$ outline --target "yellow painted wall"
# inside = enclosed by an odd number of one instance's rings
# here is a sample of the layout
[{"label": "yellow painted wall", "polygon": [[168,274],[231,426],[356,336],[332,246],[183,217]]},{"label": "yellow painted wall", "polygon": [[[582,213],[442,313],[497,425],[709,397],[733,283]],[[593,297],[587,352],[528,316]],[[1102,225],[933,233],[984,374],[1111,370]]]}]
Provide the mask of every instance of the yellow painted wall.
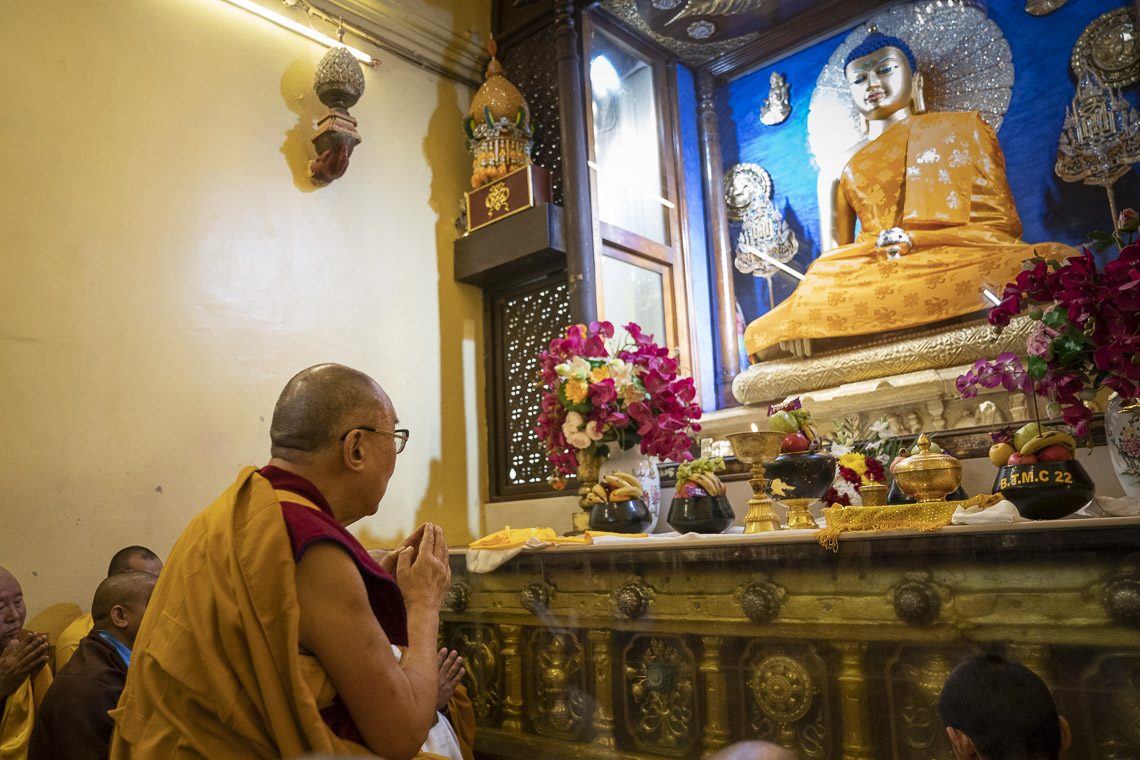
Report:
[{"label": "yellow painted wall", "polygon": [[[395,540],[424,519],[443,524],[452,543],[465,543],[478,532],[484,467],[481,293],[452,279],[453,220],[470,174],[460,126],[471,92],[376,50],[383,66],[366,72],[367,90],[353,111],[364,137],[344,178],[316,190],[304,178],[313,121],[324,112],[311,89],[312,70],[325,49],[217,0],[39,0],[5,5],[0,35],[0,396],[4,454],[0,459],[0,562],[21,578],[31,614],[64,601],[86,607],[112,553],[126,544],[143,543],[165,556],[187,520],[225,488],[241,466],[267,460],[269,420],[278,391],[295,371],[321,361],[339,361],[368,371],[387,388],[411,437],[378,515],[356,528],[368,544]],[[489,1],[464,2],[462,25],[478,3],[487,28]]]}]

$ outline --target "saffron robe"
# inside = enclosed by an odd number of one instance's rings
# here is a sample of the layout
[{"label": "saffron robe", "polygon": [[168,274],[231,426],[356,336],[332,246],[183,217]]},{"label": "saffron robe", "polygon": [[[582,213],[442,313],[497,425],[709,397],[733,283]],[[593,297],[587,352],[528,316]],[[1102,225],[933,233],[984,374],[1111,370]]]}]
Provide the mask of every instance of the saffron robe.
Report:
[{"label": "saffron robe", "polygon": [[59,673],[76,651],[81,641],[92,631],[94,624],[91,614],[87,613],[73,621],[61,631],[55,643],[54,672]]},{"label": "saffron robe", "polygon": [[[394,652],[401,652],[400,644],[407,644],[406,613],[398,588],[389,585],[392,580],[349,532],[337,523],[327,502],[313,484],[298,475],[267,465],[259,471],[276,490],[289,535],[295,561],[299,562],[307,548],[320,541],[330,541],[338,544],[355,560],[365,582],[373,612],[392,644]],[[459,685],[438,720],[448,721],[458,742],[463,760],[474,760],[474,711],[465,689]],[[360,735],[346,708],[330,687],[318,695],[318,705],[326,722],[340,738],[362,742]],[[423,750],[416,756],[421,760],[449,760],[425,749],[433,746],[432,734],[446,729],[436,724],[431,730]]]},{"label": "saffron robe", "polygon": [[192,520],[174,547],[154,591],[135,644],[126,685],[113,717],[116,723],[110,757],[114,760],[145,758],[223,760],[230,758],[293,758],[309,753],[369,755],[365,746],[339,738],[323,720],[318,704],[336,693],[317,658],[300,654],[295,561],[278,494],[254,468],[246,468],[218,500]]},{"label": "saffron robe", "polygon": [[28,677],[18,689],[4,700],[0,722],[0,760],[26,760],[36,714],[52,682],[52,672],[45,664],[39,671]]},{"label": "saffron robe", "polygon": [[[1055,243],[1027,244],[1020,240],[1021,225],[1005,174],[1003,154],[994,131],[975,111],[920,114],[893,125],[854,155],[842,172],[840,184],[862,227],[854,242],[825,253],[810,265],[803,280],[786,300],[748,325],[744,341],[751,357],[782,341],[863,335],[919,326],[978,312],[989,306],[982,294],[983,286],[997,295],[1022,270],[1022,262],[1036,254],[1049,258],[1073,256],[1074,250]],[[909,254],[889,260],[875,249],[879,232],[899,226],[910,235],[913,246]]]}]

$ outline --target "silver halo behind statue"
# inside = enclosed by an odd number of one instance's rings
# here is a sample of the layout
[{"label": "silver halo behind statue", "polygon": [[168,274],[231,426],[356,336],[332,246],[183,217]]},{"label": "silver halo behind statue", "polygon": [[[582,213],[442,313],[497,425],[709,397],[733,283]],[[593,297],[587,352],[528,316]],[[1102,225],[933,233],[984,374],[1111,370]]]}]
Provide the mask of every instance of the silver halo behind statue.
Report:
[{"label": "silver halo behind statue", "polygon": [[851,32],[835,50],[819,75],[810,102],[808,120],[808,142],[818,167],[834,167],[863,136],[860,117],[854,105],[843,71],[843,60],[868,35],[868,27],[908,42],[924,79],[924,98],[927,111],[978,111],[997,132],[1009,106],[1014,78],[1014,70],[1009,46],[1000,28],[972,0],[924,0],[888,9],[870,17],[864,25]]}]

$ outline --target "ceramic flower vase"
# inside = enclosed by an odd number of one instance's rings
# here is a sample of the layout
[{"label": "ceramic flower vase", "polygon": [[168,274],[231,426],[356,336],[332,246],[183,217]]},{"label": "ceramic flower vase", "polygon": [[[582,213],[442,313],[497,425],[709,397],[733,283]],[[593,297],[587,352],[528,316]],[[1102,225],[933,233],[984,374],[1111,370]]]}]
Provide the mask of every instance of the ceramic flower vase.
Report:
[{"label": "ceramic flower vase", "polygon": [[1111,460],[1124,493],[1129,496],[1140,496],[1140,399],[1123,399],[1118,396],[1111,400],[1105,412],[1105,425]]}]

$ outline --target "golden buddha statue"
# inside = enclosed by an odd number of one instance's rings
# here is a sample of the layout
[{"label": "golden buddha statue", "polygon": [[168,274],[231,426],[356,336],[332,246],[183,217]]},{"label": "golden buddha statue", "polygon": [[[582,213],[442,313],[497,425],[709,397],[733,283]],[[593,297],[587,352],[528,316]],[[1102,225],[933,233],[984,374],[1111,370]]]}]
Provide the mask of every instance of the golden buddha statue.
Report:
[{"label": "golden buddha statue", "polygon": [[822,255],[809,267],[802,282],[786,300],[748,325],[745,338],[748,355],[769,358],[783,349],[803,354],[802,345],[813,340],[877,334],[955,319],[986,309],[983,288],[999,295],[1005,283],[1016,277],[1024,260],[1036,254],[1048,257],[1072,255],[1071,248],[1053,243],[1030,245],[1020,240],[1021,226],[1005,174],[1003,155],[995,133],[977,112],[923,113],[922,78],[910,49],[903,40],[873,32],[845,58],[844,71],[853,100],[866,125],[865,137],[842,157],[848,160],[836,177],[821,175],[819,183]]}]

